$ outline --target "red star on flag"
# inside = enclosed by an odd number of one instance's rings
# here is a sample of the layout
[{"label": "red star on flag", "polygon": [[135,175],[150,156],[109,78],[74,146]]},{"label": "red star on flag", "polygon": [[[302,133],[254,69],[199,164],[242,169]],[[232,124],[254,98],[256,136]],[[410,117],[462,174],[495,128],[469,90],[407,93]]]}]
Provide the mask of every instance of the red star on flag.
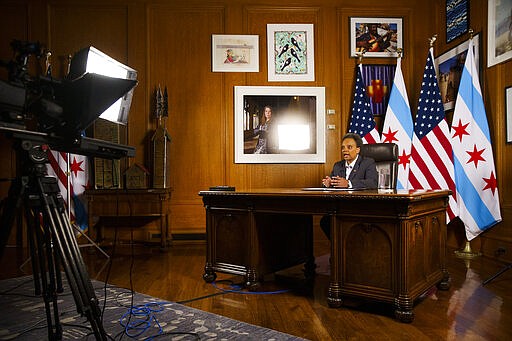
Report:
[{"label": "red star on flag", "polygon": [[84,169],[81,168],[82,164],[84,161],[77,162],[76,158],[74,157],[73,156],[73,161],[70,165],[70,171],[73,172],[75,177],[77,177],[78,172],[84,172]]},{"label": "red star on flag", "polygon": [[463,125],[460,119],[459,120],[458,126],[456,126],[452,125],[452,129],[454,130],[454,134],[453,137],[457,137],[458,136],[460,140],[461,143],[462,141],[463,135],[471,135],[467,132],[466,128],[468,127],[469,123]]},{"label": "red star on flag", "polygon": [[474,148],[474,149],[472,152],[468,151],[466,151],[470,156],[469,160],[467,161],[468,165],[470,162],[474,162],[475,163],[475,167],[478,167],[478,161],[485,161],[485,160],[482,156],[482,154],[485,150],[485,148],[481,150],[477,150],[476,145],[475,143]]},{"label": "red star on flag", "polygon": [[387,133],[383,132],[383,134],[385,137],[384,141],[381,142],[388,143],[392,143],[395,141],[399,142],[398,141],[398,139],[394,136],[397,134],[398,130],[397,130],[393,132],[391,131],[391,127],[389,127]]},{"label": "red star on flag", "polygon": [[489,189],[491,189],[491,190],[494,196],[497,186],[497,182],[493,171],[491,171],[490,178],[484,178],[482,179],[486,182],[486,186],[482,189],[484,190]]},{"label": "red star on flag", "polygon": [[399,165],[403,165],[403,168],[406,169],[407,164],[411,163],[410,162],[410,159],[411,155],[405,153],[405,151],[404,149],[402,155],[399,156],[399,160],[398,163]]}]

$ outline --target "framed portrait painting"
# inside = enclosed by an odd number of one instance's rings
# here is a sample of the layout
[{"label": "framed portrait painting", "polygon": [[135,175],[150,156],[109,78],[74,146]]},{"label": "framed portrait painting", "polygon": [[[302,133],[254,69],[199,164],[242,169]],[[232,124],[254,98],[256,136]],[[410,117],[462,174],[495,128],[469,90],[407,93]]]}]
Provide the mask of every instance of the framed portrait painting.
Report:
[{"label": "framed portrait painting", "polygon": [[398,57],[397,51],[403,47],[403,41],[402,18],[372,18],[350,17],[350,51],[352,57],[358,57],[360,53],[364,52],[364,57]]},{"label": "framed portrait painting", "polygon": [[[445,111],[454,109],[459,86],[469,45],[469,40],[466,41],[435,58],[435,64],[438,69],[438,82],[441,95]],[[473,37],[474,54],[475,58],[475,63],[478,72],[480,68],[479,55],[479,47],[480,35],[478,34]]]},{"label": "framed portrait painting", "polygon": [[325,87],[285,87],[263,86],[235,86],[234,90],[235,158],[235,163],[325,163]]},{"label": "framed portrait painting", "polygon": [[259,35],[218,35],[214,34],[212,37],[212,72],[259,72]]},{"label": "framed portrait painting", "polygon": [[315,81],[314,51],[314,29],[313,24],[267,24],[267,41],[268,63],[268,81]]},{"label": "framed portrait painting", "polygon": [[512,58],[512,1],[494,0],[488,0],[488,44],[487,49],[488,53],[487,64],[488,67],[501,63]]}]

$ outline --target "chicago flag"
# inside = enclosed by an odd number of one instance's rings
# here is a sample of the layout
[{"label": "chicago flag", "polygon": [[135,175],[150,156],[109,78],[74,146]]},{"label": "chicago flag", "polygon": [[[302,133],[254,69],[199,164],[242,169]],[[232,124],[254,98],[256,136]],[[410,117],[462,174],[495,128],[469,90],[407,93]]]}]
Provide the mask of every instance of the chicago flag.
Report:
[{"label": "chicago flag", "polygon": [[467,241],[471,240],[487,229],[501,221],[497,182],[489,129],[476,67],[474,59],[473,42],[470,40],[466,59],[457,96],[451,130],[451,140],[454,156],[454,165],[457,196],[457,204],[459,208],[459,216],[465,226]]},{"label": "chicago flag", "polygon": [[401,58],[397,58],[397,63],[394,80],[387,109],[382,132],[381,142],[386,143],[396,143],[399,148],[399,160],[397,185],[397,189],[408,189],[408,181],[410,162],[412,139],[414,128],[406,88],[401,69]]},{"label": "chicago flag", "polygon": [[86,230],[88,226],[86,205],[84,197],[84,190],[89,187],[89,167],[88,158],[85,156],[56,151],[52,151],[48,153],[49,161],[47,167],[48,175],[56,177],[61,194],[66,203],[70,216],[70,221],[76,225],[82,230]]}]

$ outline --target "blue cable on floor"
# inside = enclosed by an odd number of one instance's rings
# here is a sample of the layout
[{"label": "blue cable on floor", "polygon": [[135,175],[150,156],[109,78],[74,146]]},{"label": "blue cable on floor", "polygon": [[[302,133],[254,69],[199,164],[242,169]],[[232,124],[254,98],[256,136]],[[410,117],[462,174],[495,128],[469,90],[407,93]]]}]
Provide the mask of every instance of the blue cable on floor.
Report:
[{"label": "blue cable on floor", "polygon": [[215,281],[211,283],[215,288],[221,291],[226,292],[236,293],[243,294],[277,294],[284,293],[289,291],[289,289],[286,289],[274,291],[260,291],[256,292],[246,291],[240,291],[244,288],[240,285],[234,284],[232,284],[229,286],[235,289],[229,290],[218,287]]},{"label": "blue cable on floor", "polygon": [[[132,307],[120,318],[119,322],[124,329],[125,333],[128,337],[135,338],[145,333],[148,329],[152,327],[153,323],[158,326],[158,332],[155,336],[162,334],[163,330],[154,314],[155,312],[159,312],[163,310],[162,306],[164,302],[152,302],[142,305],[137,305]],[[152,340],[152,337],[147,339],[148,340]]]}]

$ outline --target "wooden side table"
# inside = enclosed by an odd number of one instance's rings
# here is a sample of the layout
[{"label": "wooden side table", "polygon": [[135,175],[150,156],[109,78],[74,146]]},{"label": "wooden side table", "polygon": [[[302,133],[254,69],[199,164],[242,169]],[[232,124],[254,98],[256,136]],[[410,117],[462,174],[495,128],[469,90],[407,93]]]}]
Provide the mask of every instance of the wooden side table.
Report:
[{"label": "wooden side table", "polygon": [[132,225],[138,222],[145,224],[151,221],[158,220],[160,227],[160,247],[165,250],[169,243],[168,219],[169,215],[165,204],[170,200],[172,190],[168,188],[166,189],[102,189],[88,190],[84,193],[88,201],[88,216],[90,224],[95,217],[99,218],[97,222],[91,229],[96,233],[96,241],[101,242],[103,238],[103,228],[106,226],[113,226],[120,225],[124,223]]}]

